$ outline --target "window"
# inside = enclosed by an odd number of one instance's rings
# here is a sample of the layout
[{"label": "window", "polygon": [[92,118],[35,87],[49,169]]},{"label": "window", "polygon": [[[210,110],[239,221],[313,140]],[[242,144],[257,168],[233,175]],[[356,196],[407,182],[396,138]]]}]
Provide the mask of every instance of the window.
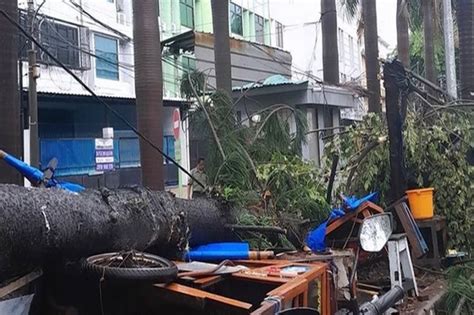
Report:
[{"label": "window", "polygon": [[355,63],[355,59],[354,46],[354,42],[353,37],[349,35],[349,56],[351,66]]},{"label": "window", "polygon": [[99,78],[114,80],[119,80],[118,61],[118,53],[117,40],[111,38],[98,35],[95,35],[95,54],[97,55],[96,62],[96,76]]},{"label": "window", "polygon": [[281,23],[277,22],[276,23],[276,45],[281,48],[283,47],[283,25]]},{"label": "window", "polygon": [[182,65],[183,71],[187,73],[190,72],[194,71],[196,68],[195,60],[196,59],[185,56],[183,56],[182,59]]},{"label": "window", "polygon": [[194,28],[194,9],[193,0],[180,0],[180,13],[181,25],[190,28]]},{"label": "window", "polygon": [[243,31],[242,12],[242,8],[234,3],[230,2],[230,18],[231,32],[235,34],[242,35],[243,35]]},{"label": "window", "polygon": [[344,50],[344,33],[342,29],[340,28],[338,28],[338,43],[339,57],[339,61],[342,62],[343,62],[345,53]]},{"label": "window", "polygon": [[[52,55],[56,57],[59,61],[72,68],[80,68],[79,47],[79,42],[78,29],[74,27],[68,26],[50,21],[46,20],[41,24],[40,33],[40,40]],[[54,63],[48,56],[44,55],[41,58],[43,62],[50,63]]]},{"label": "window", "polygon": [[[167,155],[173,159],[175,159],[175,140],[174,136],[164,136],[163,141],[163,152]],[[172,162],[164,157],[163,156],[164,161],[163,159],[164,164],[171,164]]]},{"label": "window", "polygon": [[258,15],[255,15],[255,38],[257,42],[264,43],[264,18]]}]

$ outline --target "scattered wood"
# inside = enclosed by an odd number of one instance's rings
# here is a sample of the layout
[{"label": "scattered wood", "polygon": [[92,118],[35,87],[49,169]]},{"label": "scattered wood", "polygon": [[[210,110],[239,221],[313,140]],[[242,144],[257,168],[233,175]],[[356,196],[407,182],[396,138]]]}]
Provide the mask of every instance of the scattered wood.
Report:
[{"label": "scattered wood", "polygon": [[37,269],[18,279],[1,288],[0,289],[0,299],[27,285],[40,277],[43,273],[41,269]]},{"label": "scattered wood", "polygon": [[422,256],[428,252],[428,248],[426,243],[412,215],[410,210],[405,202],[399,202],[393,206],[398,217],[406,234],[412,248],[412,252],[415,257],[418,258]]}]

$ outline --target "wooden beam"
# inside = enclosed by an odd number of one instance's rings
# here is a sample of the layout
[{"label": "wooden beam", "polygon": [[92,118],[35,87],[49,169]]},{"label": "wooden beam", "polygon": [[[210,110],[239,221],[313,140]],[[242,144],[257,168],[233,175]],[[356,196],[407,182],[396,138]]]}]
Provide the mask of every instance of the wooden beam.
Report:
[{"label": "wooden beam", "polygon": [[207,303],[212,304],[244,314],[248,313],[252,307],[252,304],[229,298],[194,288],[175,283],[172,283],[168,285],[163,285],[157,284],[153,286],[161,292],[167,292],[184,301],[185,303],[184,299],[198,300],[200,306],[205,307]]},{"label": "wooden beam", "polygon": [[23,287],[32,282],[41,276],[42,276],[43,273],[41,269],[38,269],[16,280],[1,288],[0,289],[0,298],[2,298],[15,291]]}]

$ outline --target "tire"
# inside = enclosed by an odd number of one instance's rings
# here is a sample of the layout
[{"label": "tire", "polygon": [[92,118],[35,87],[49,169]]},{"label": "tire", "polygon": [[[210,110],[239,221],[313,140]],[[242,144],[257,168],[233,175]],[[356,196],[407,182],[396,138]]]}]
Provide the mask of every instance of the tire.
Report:
[{"label": "tire", "polygon": [[[124,253],[115,252],[91,256],[84,260],[82,266],[82,270],[87,274],[108,280],[142,282],[169,283],[176,279],[178,270],[174,263],[164,258],[152,254],[136,252],[128,252]],[[126,264],[130,266],[121,266]],[[143,266],[139,265],[143,262]]]}]

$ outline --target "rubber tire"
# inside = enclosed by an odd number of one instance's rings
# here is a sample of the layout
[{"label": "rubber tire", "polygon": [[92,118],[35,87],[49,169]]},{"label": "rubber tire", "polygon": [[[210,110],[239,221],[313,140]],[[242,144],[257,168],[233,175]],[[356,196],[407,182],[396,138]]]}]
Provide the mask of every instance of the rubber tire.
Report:
[{"label": "rubber tire", "polygon": [[163,267],[157,268],[124,268],[104,266],[97,265],[92,262],[95,260],[108,257],[120,255],[119,253],[116,252],[112,253],[108,253],[91,256],[84,260],[82,264],[82,270],[88,274],[109,280],[143,282],[164,283],[168,283],[173,281],[177,278],[178,270],[177,266],[172,262],[162,257],[146,253],[141,253],[147,258],[158,262],[163,265]]}]

